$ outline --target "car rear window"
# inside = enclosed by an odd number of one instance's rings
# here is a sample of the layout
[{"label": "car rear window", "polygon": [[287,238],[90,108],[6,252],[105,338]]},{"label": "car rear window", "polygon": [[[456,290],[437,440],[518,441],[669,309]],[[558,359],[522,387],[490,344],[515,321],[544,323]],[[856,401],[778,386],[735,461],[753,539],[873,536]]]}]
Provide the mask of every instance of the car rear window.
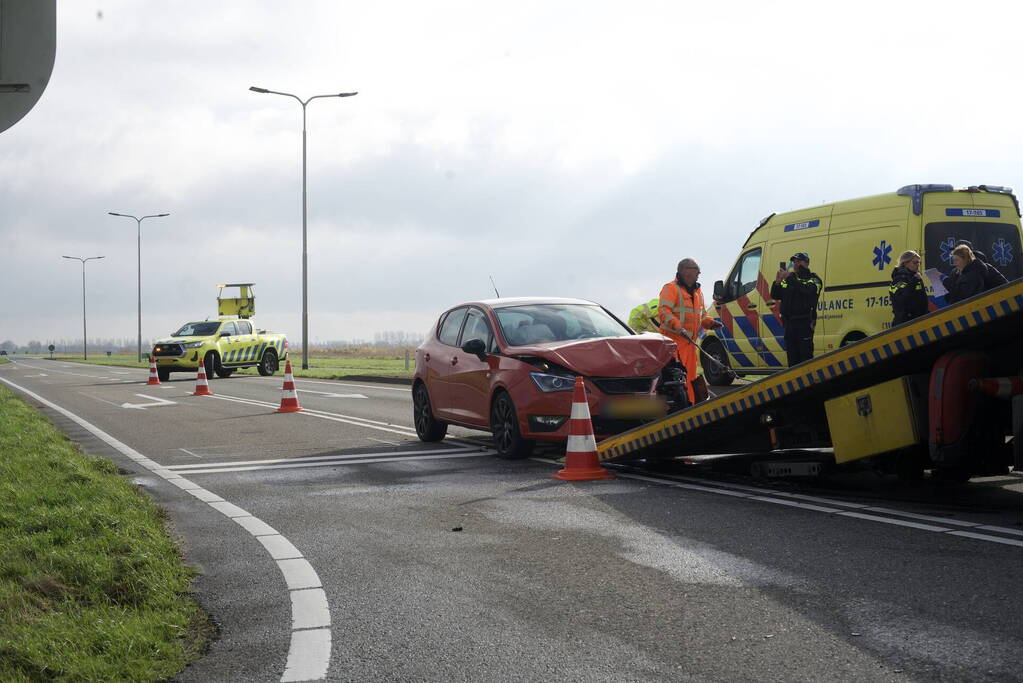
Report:
[{"label": "car rear window", "polygon": [[449,312],[445,318],[438,333],[438,340],[442,343],[452,346],[457,345],[458,335],[467,312],[467,308],[463,307]]},{"label": "car rear window", "polygon": [[633,333],[599,306],[582,304],[539,304],[496,309],[496,314],[503,334],[508,343],[515,346],[540,343],[592,338],[629,336]]}]

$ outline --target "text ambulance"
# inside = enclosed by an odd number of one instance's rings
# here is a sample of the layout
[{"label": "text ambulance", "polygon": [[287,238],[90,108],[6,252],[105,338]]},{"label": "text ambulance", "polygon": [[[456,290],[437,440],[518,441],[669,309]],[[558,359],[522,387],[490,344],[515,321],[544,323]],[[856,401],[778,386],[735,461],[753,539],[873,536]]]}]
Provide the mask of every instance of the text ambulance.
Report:
[{"label": "text ambulance", "polygon": [[[952,267],[952,250],[962,239],[971,242],[1009,281],[1022,277],[1020,205],[1010,188],[982,185],[956,191],[951,185],[908,185],[895,192],[767,216],[750,235],[727,279],[715,283],[715,302],[710,311],[725,327],[707,333],[701,345],[708,353],[740,374],[767,374],[786,367],[783,324],[779,314],[779,304],[769,296],[776,271],[796,252],[805,252],[811,257],[810,268],[823,279],[814,339],[816,356],[888,328],[893,318],[889,295],[890,277],[900,254],[909,248],[922,254],[924,269],[948,274]],[[730,373],[704,358],[703,368],[710,384],[730,384]],[[944,305],[940,282],[936,296],[933,282],[928,283],[931,311]]]}]

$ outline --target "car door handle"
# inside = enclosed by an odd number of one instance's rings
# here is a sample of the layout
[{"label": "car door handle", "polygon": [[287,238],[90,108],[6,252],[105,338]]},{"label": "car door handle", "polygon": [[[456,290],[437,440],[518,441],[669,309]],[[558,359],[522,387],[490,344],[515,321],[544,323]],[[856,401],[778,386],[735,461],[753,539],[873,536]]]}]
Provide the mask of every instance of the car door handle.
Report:
[{"label": "car door handle", "polygon": [[765,305],[766,305],[769,307],[776,305],[777,302],[775,301],[765,301]]},{"label": "car door handle", "polygon": [[747,304],[747,308],[752,309],[754,309],[758,307],[756,306],[758,305],[750,303],[752,304]]}]

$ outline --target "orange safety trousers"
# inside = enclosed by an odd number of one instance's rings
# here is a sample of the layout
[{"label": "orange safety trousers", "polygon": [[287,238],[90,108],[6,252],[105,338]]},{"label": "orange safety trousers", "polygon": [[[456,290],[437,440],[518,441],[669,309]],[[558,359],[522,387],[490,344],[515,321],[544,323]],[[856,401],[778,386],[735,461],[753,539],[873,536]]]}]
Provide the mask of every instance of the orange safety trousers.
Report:
[{"label": "orange safety trousers", "polygon": [[[713,327],[714,320],[706,313],[704,299],[701,289],[697,288],[691,293],[684,287],[673,281],[663,285],[660,295],[658,314],[661,333],[675,341],[677,346],[677,358],[686,370],[687,380],[687,391],[691,402],[695,403],[695,396],[692,384],[699,372],[699,362],[697,345],[700,329]],[[688,334],[688,340],[682,333]]]}]

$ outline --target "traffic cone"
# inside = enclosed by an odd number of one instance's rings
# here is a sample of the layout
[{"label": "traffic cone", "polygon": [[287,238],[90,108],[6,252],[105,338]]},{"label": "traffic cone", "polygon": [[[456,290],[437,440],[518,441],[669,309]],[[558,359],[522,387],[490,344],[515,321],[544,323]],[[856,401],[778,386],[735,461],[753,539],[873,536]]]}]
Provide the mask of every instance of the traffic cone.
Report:
[{"label": "traffic cone", "polygon": [[298,399],[293,376],[290,359],[286,361],[282,391],[282,396],[280,405],[276,412],[283,413],[298,412],[302,410]]},{"label": "traffic cone", "polygon": [[612,478],[616,476],[600,466],[596,449],[595,437],[586,397],[584,379],[577,375],[574,389],[569,432],[566,448],[565,467],[551,477],[567,481],[581,481]]},{"label": "traffic cone", "polygon": [[160,385],[161,383],[159,379],[155,359],[151,359],[151,364],[149,377],[146,385]]},{"label": "traffic cone", "polygon": [[210,389],[207,380],[204,363],[202,358],[200,358],[198,367],[196,387],[195,391],[192,395],[198,396],[209,395],[213,395],[213,393]]},{"label": "traffic cone", "polygon": [[994,397],[1006,399],[1023,394],[1023,377],[1014,376],[1008,377],[977,379],[971,380],[970,385],[971,389],[985,394]]}]

